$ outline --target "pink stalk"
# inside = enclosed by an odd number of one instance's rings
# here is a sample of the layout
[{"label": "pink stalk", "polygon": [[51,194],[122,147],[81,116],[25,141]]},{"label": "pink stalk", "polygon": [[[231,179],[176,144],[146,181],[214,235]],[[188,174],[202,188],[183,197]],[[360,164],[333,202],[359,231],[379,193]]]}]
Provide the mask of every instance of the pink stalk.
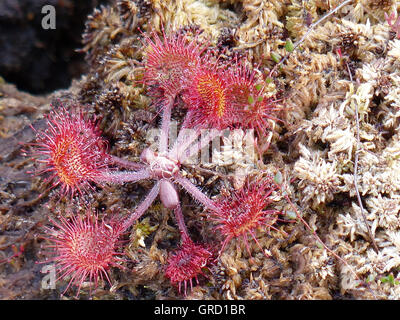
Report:
[{"label": "pink stalk", "polygon": [[184,219],[182,212],[182,210],[180,204],[178,204],[174,210],[174,211],[178,226],[180,230],[182,238],[182,243],[187,242],[185,241],[190,240],[190,237],[187,228],[185,224]]},{"label": "pink stalk", "polygon": [[118,172],[107,171],[101,174],[101,176],[97,178],[97,182],[102,183],[100,182],[106,183],[121,184],[127,182],[136,182],[140,180],[147,179],[151,177],[151,174],[145,169],[138,171],[116,171]]},{"label": "pink stalk", "polygon": [[137,163],[124,159],[114,156],[110,155],[110,162],[121,167],[126,168],[137,170],[143,169],[145,167],[143,164],[139,163]]},{"label": "pink stalk", "polygon": [[182,177],[176,177],[175,180],[178,183],[195,199],[201,203],[207,208],[214,211],[218,212],[219,211],[214,202],[205,195],[193,184],[186,178]]},{"label": "pink stalk", "polygon": [[397,33],[396,34],[397,39],[400,39],[400,15],[399,17],[398,15],[396,19],[396,12],[392,12],[392,13],[389,17],[385,11],[384,15],[386,20],[391,28],[392,31]]},{"label": "pink stalk", "polygon": [[181,128],[175,143],[173,147],[169,152],[169,156],[174,159],[179,159],[182,155],[185,150],[198,138],[201,133],[200,129],[195,129]]},{"label": "pink stalk", "polygon": [[193,128],[188,128],[188,127],[191,123],[192,122],[193,112],[192,110],[188,110],[183,122],[181,126],[182,129],[191,129]]},{"label": "pink stalk", "polygon": [[222,135],[224,131],[220,130],[212,129],[208,131],[206,135],[201,138],[200,142],[193,145],[190,149],[185,152],[184,152],[179,156],[178,160],[182,163],[191,157],[196,154],[210,143],[213,139]]},{"label": "pink stalk", "polygon": [[124,231],[128,229],[132,224],[144,214],[151,205],[157,196],[159,192],[160,187],[160,183],[158,182],[157,182],[146,197],[145,198],[138,206],[134,212],[131,215],[124,223],[122,228]]},{"label": "pink stalk", "polygon": [[162,154],[166,153],[168,149],[169,128],[171,120],[171,112],[174,102],[175,98],[175,94],[167,99],[165,106],[163,106],[163,112],[162,119],[160,136],[159,153]]}]

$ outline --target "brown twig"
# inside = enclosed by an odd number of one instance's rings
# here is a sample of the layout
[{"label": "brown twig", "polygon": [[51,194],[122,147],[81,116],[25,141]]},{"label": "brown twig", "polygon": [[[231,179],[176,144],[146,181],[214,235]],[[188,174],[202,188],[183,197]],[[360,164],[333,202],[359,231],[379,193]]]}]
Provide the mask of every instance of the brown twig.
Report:
[{"label": "brown twig", "polygon": [[[364,213],[364,208],[362,202],[361,196],[359,192],[358,185],[358,158],[360,139],[359,130],[360,130],[358,110],[358,104],[356,101],[355,106],[356,131],[356,146],[354,164],[354,175],[353,173],[354,181],[354,185],[357,198],[361,213],[368,232],[369,237],[372,243],[374,249],[377,254],[379,251],[378,247],[373,236],[370,228],[368,224],[367,219]],[[346,66],[349,74],[350,80],[353,84],[353,78],[348,64],[346,60],[345,62]]]},{"label": "brown twig", "polygon": [[346,0],[331,11],[326,14],[318,20],[309,26],[309,27],[306,33],[294,44],[293,49],[284,56],[274,67],[269,73],[269,77],[271,77],[280,65],[284,63],[290,56],[292,52],[294,52],[301,43],[306,39],[316,26],[326,19],[330,16],[337,12],[339,10],[344,6],[348,4],[354,0]]},{"label": "brown twig", "polygon": [[305,221],[294,204],[291,200],[288,195],[289,190],[284,190],[287,189],[283,187],[283,184],[277,184],[278,187],[284,197],[296,214],[297,217],[312,234],[318,243],[322,245],[325,249],[326,250],[337,259],[346,265],[355,278],[356,279],[363,283],[370,292],[375,299],[377,299],[377,298],[374,292],[370,287],[368,283],[360,279],[359,277],[353,269],[346,260],[342,258],[325,244],[317,234],[315,230]]}]

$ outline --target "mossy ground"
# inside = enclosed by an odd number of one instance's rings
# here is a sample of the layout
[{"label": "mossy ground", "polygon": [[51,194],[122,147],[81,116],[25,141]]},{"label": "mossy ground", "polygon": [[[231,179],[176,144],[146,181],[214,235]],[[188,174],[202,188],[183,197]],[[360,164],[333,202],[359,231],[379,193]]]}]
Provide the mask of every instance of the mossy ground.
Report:
[{"label": "mossy ground", "polygon": [[[293,181],[288,188],[289,195],[305,219],[329,247],[346,260],[361,280],[369,281],[370,288],[378,299],[399,299],[400,291],[397,281],[400,258],[400,165],[399,158],[400,142],[398,133],[400,100],[400,44],[383,17],[400,8],[400,3],[388,0],[355,0],[318,26],[273,76],[270,90],[281,97],[282,111],[278,116],[284,121],[277,124],[272,134],[259,137],[260,145],[271,144],[258,161],[254,174],[262,172],[282,172],[286,181]],[[228,1],[162,1],[138,0],[117,2],[97,10],[89,17],[83,41],[89,72],[73,82],[70,88],[42,97],[30,96],[5,83],[0,85],[0,260],[12,256],[22,244],[25,249],[22,254],[0,265],[0,298],[5,299],[57,299],[67,283],[58,283],[56,290],[41,290],[41,261],[42,226],[48,223],[48,217],[65,212],[66,207],[79,207],[79,200],[58,199],[56,190],[38,197],[46,189],[41,178],[27,174],[35,165],[20,154],[21,144],[31,142],[35,136],[30,124],[39,129],[44,127],[43,115],[51,109],[50,103],[68,105],[78,103],[84,105],[88,113],[97,115],[112,154],[136,160],[147,145],[146,132],[158,126],[156,112],[144,87],[136,82],[141,76],[140,63],[145,52],[138,27],[144,32],[160,31],[163,24],[166,33],[179,29],[189,34],[200,28],[216,52],[229,57],[234,51],[254,63],[265,75],[275,65],[270,53],[286,55],[285,42],[289,37],[294,43],[307,31],[310,24],[338,5],[342,1],[258,0]],[[353,276],[348,267],[324,250],[300,221],[279,223],[277,227],[287,233],[259,230],[257,234],[261,246],[272,256],[267,259],[255,244],[251,243],[252,257],[249,257],[243,244],[232,242],[217,262],[189,295],[188,299],[370,299],[373,295]],[[127,238],[130,242],[126,249],[128,271],[112,270],[112,289],[106,284],[95,291],[92,299],[145,299],[182,298],[161,272],[169,252],[179,245],[179,231],[170,213],[156,202]],[[97,188],[84,201],[104,213],[117,211],[127,215],[148,191],[152,183],[144,182],[120,187]],[[207,167],[207,172],[188,167],[186,175],[211,196],[216,196],[238,182],[231,178],[239,168],[232,165]],[[206,242],[221,241],[201,208],[181,191],[186,222],[193,239]],[[379,250],[373,250],[358,204],[353,181],[354,159],[356,151],[359,155],[359,186],[368,221]],[[355,110],[357,103],[360,120],[360,144],[357,146]],[[276,203],[279,209],[292,210],[281,197]],[[172,118],[180,122],[184,114],[178,107]],[[74,291],[68,291],[65,297],[74,297]],[[88,298],[85,288],[80,298]],[[336,54],[340,47],[343,58]],[[354,80],[350,82],[349,69]]]}]

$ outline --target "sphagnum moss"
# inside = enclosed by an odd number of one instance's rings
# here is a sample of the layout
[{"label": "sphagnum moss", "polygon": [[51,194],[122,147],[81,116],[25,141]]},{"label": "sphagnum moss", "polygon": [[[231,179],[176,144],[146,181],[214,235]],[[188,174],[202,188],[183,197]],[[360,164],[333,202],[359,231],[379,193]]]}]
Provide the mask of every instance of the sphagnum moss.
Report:
[{"label": "sphagnum moss", "polygon": [[[272,90],[282,90],[286,98],[282,129],[272,136],[271,145],[259,160],[259,169],[275,172],[276,168],[297,178],[289,187],[291,197],[310,226],[319,234],[326,235],[323,240],[348,262],[361,278],[366,279],[378,298],[399,299],[399,289],[395,281],[380,281],[391,274],[396,280],[398,261],[398,205],[396,201],[399,191],[397,150],[399,143],[397,128],[399,121],[399,69],[400,45],[384,17],[398,10],[400,5],[395,1],[361,1],[349,2],[331,19],[320,24],[277,71]],[[125,153],[133,147],[136,158],[147,145],[129,143],[128,136],[144,142],[145,131],[157,125],[124,100],[141,101],[147,112],[155,114],[157,110],[149,104],[144,90],[131,90],[140,85],[130,81],[135,77],[142,77],[138,66],[133,74],[108,65],[108,83],[101,76],[104,71],[103,57],[118,57],[118,44],[137,34],[132,25],[140,26],[143,32],[160,31],[164,24],[167,34],[191,23],[198,24],[207,39],[218,48],[216,41],[224,28],[232,31],[233,37],[224,50],[241,52],[261,70],[269,71],[276,64],[269,58],[272,51],[285,56],[286,30],[294,43],[302,37],[311,24],[343,1],[330,1],[330,8],[325,1],[304,1],[292,0],[283,6],[281,1],[262,2],[245,0],[227,7],[227,2],[179,1],[173,3],[156,1],[137,1],[138,19],[127,19],[127,8],[122,4],[105,7],[93,14],[87,25],[85,44],[90,70],[89,74],[73,84],[68,93],[71,97],[92,104],[87,108],[90,113],[96,112],[104,116],[101,126],[107,136],[124,136],[126,143],[110,147],[112,154]],[[327,253],[315,245],[315,239],[298,223],[287,223],[283,227],[290,237],[283,240],[281,234],[272,230],[271,237],[259,232],[256,237],[262,247],[268,247],[274,259],[267,259],[251,242],[252,260],[242,254],[247,248],[231,246],[212,269],[211,281],[219,290],[209,288],[198,296],[224,298],[297,299],[330,298],[341,294],[363,299],[371,297],[369,291],[359,285],[347,266],[335,264]],[[154,270],[166,264],[166,249],[174,245],[179,236],[173,222],[154,207],[151,218],[163,227],[145,240],[146,247],[140,255],[146,256],[137,267],[151,266],[152,276],[147,281],[138,275],[139,282],[131,281],[132,293],[143,283],[157,293],[157,297],[163,297],[158,288],[166,288],[170,284]],[[367,212],[367,218],[380,250],[377,254],[370,246],[355,197],[352,167],[355,149],[355,102],[358,107],[360,119],[359,186]],[[109,188],[121,197],[107,197],[104,191],[92,195],[91,202],[110,207],[117,205],[125,211],[140,199],[148,185],[144,183],[137,187]],[[198,218],[205,215],[195,207],[185,211],[185,219],[190,231],[213,238],[208,228],[213,227]],[[206,193],[214,195],[231,186],[232,180],[219,178],[210,185],[202,185]],[[219,164],[215,169],[227,176],[233,172],[235,166]],[[355,81],[351,84],[346,66],[336,53],[340,47]],[[315,163],[322,164],[330,170],[315,170]],[[203,172],[193,169],[193,176],[205,176]],[[119,70],[124,72],[122,77],[112,74]],[[54,201],[49,205],[64,206]],[[309,196],[309,190],[315,193],[314,197]],[[181,116],[177,110],[173,117]],[[120,90],[115,94],[111,87]],[[272,266],[275,272],[267,272]]]}]

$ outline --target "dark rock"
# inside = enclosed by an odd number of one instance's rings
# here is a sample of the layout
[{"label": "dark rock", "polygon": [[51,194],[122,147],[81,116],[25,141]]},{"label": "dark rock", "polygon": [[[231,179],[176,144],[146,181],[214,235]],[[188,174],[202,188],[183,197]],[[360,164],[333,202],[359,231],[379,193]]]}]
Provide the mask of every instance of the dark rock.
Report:
[{"label": "dark rock", "polygon": [[[107,3],[107,0],[76,1],[68,0],[1,0],[0,5],[0,50],[1,54],[0,65],[0,76],[4,77],[6,81],[16,84],[19,89],[33,93],[43,93],[50,92],[60,88],[66,88],[70,85],[71,79],[79,77],[85,70],[85,64],[83,60],[83,55],[76,52],[81,46],[81,35],[84,29],[84,23],[88,14],[97,6],[102,3]],[[46,5],[51,5],[55,7],[56,13],[56,30],[42,28],[42,20],[45,15],[41,13],[42,7]]]}]

